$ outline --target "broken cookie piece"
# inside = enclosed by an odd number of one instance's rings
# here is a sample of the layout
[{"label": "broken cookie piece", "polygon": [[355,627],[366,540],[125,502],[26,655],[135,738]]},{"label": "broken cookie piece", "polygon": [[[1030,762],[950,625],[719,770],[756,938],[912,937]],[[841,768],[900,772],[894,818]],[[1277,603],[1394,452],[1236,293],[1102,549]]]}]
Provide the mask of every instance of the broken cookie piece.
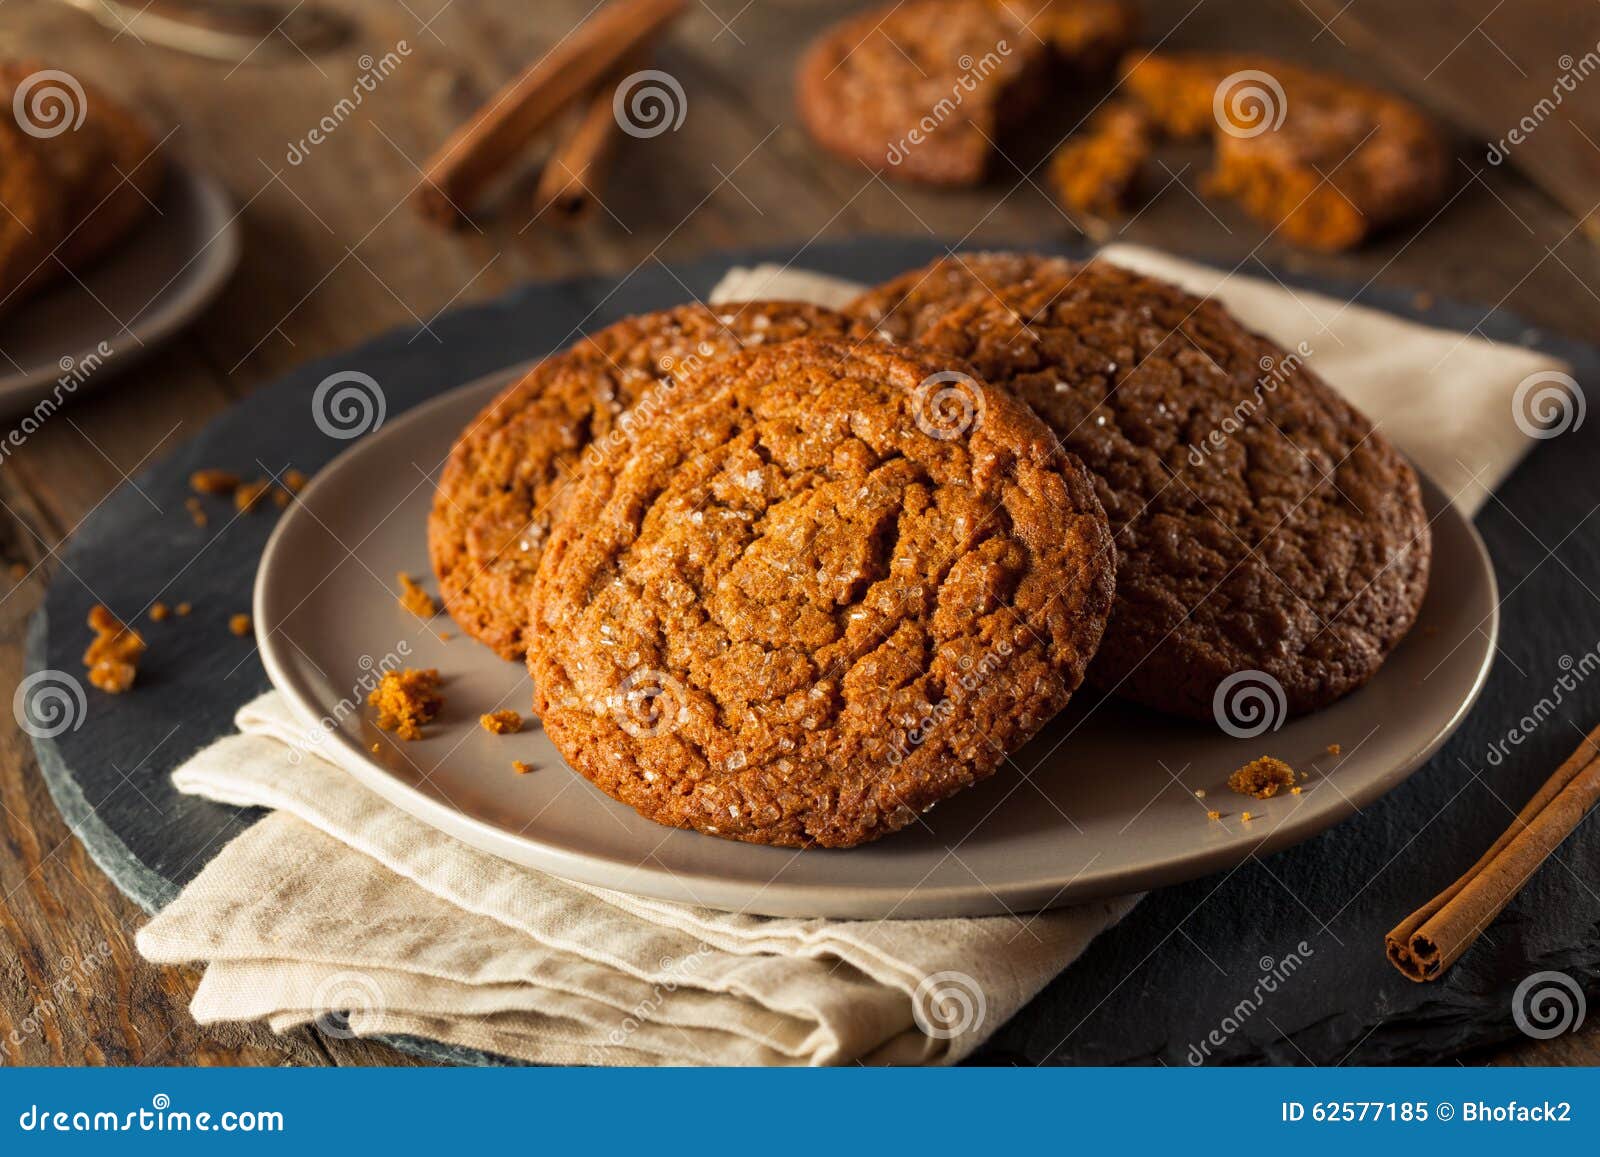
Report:
[{"label": "broken cookie piece", "polygon": [[426,591],[414,582],[408,574],[401,572],[396,575],[401,591],[398,601],[401,607],[420,619],[432,619],[438,612],[437,602]]},{"label": "broken cookie piece", "polygon": [[1132,104],[1113,103],[1096,114],[1082,132],[1074,135],[1054,154],[1049,167],[1050,182],[1065,207],[1097,216],[1119,216],[1129,208],[1141,173],[1150,152],[1149,123],[1141,110]]},{"label": "broken cookie piece", "polygon": [[1228,781],[1229,788],[1238,793],[1260,799],[1270,798],[1283,788],[1293,788],[1297,775],[1287,763],[1272,756],[1261,756],[1233,772]]},{"label": "broken cookie piece", "polygon": [[87,621],[96,634],[84,653],[83,661],[87,669],[89,682],[100,690],[115,694],[127,691],[135,680],[138,662],[146,647],[141,636],[115,616],[107,607],[98,604],[91,608]]},{"label": "broken cookie piece", "polygon": [[440,676],[436,669],[407,669],[385,672],[378,686],[368,695],[368,704],[377,710],[377,727],[392,732],[405,741],[422,739],[422,727],[434,719],[444,702],[438,691]]},{"label": "broken cookie piece", "polygon": [[509,709],[505,709],[480,715],[480,725],[487,731],[495,735],[513,734],[519,732],[522,726],[522,718],[519,712]]},{"label": "broken cookie piece", "polygon": [[1236,199],[1246,210],[1293,242],[1326,252],[1352,248],[1386,226],[1422,215],[1442,203],[1449,181],[1449,152],[1444,136],[1427,116],[1407,101],[1338,76],[1262,56],[1201,53],[1149,53],[1125,64],[1123,86],[1163,134],[1178,138],[1212,136],[1215,166],[1205,183],[1206,193]]}]

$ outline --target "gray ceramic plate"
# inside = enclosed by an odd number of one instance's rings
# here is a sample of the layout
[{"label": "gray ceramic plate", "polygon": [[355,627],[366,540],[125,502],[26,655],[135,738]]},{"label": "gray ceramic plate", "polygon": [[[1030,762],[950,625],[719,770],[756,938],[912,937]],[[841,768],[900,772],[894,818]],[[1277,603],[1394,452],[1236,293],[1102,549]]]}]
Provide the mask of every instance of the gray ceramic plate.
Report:
[{"label": "gray ceramic plate", "polygon": [[[225,193],[211,177],[173,163],[157,200],[158,213],[143,222],[132,234],[75,280],[63,279],[0,315],[0,417],[17,414],[61,390],[63,396],[81,395],[105,383],[196,317],[218,294],[239,261],[240,244],[234,211]],[[61,385],[64,379],[75,384],[69,389]]]},{"label": "gray ceramic plate", "polygon": [[[536,727],[512,737],[492,737],[477,725],[478,714],[504,706],[526,711],[531,691],[526,673],[460,633],[446,617],[424,625],[395,604],[395,574],[405,570],[433,589],[424,535],[434,478],[456,432],[512,374],[509,370],[418,407],[368,435],[328,466],[283,517],[263,554],[255,592],[256,632],[267,672],[330,759],[403,810],[477,848],[563,877],[655,898],[770,915],[868,918],[973,915],[1042,909],[1167,884],[1236,865],[1251,854],[1288,847],[1365,808],[1426,761],[1464,717],[1488,675],[1498,623],[1496,588],[1489,560],[1475,531],[1430,483],[1424,485],[1435,541],[1434,580],[1417,627],[1368,686],[1332,707],[1254,739],[1233,738],[1212,726],[1173,720],[1087,692],[994,778],[941,805],[912,828],[860,849],[795,851],[746,845],[655,825],[601,794],[570,770]],[[377,667],[395,663],[441,670],[447,703],[425,739],[403,744],[376,730],[361,701]],[[1229,792],[1224,783],[1234,767],[1267,752],[1309,773],[1301,793],[1258,802]],[[533,774],[514,774],[513,759],[537,766]]]}]

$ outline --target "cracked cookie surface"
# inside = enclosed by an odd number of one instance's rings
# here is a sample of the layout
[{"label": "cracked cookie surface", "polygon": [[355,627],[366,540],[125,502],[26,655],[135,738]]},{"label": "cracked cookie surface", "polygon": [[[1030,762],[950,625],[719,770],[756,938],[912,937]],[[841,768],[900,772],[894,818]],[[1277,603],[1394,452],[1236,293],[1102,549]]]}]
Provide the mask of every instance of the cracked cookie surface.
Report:
[{"label": "cracked cookie surface", "polygon": [[523,656],[529,589],[550,524],[585,451],[621,435],[627,410],[647,391],[689,366],[721,357],[746,345],[782,341],[811,334],[840,334],[849,323],[833,311],[802,303],[756,302],[709,307],[696,304],[622,320],[541,361],[494,399],[459,436],[441,475],[429,521],[429,551],[447,610],[466,632],[513,661]]},{"label": "cracked cookie surface", "polygon": [[1071,272],[990,293],[950,313],[920,341],[943,356],[963,359],[1029,404],[1090,470],[1116,535],[1118,574],[1116,606],[1089,675],[1093,684],[1166,711],[1211,719],[1214,693],[1227,676],[1245,670],[1264,671],[1281,685],[1290,714],[1322,707],[1366,682],[1409,629],[1426,592],[1431,543],[1416,474],[1389,442],[1309,368],[1315,350],[1287,351],[1248,330],[1220,305],[1109,264],[1093,262]]},{"label": "cracked cookie surface", "polygon": [[867,291],[845,306],[844,311],[877,337],[897,341],[913,341],[954,308],[1000,289],[1043,275],[1069,273],[1075,266],[1065,259],[1024,253],[979,251],[957,253],[901,275]]},{"label": "cracked cookie surface", "polygon": [[987,776],[1067,703],[1099,641],[1114,586],[1114,550],[1091,480],[1026,407],[946,361],[884,345],[808,339],[735,355],[690,378],[673,401],[672,420],[643,429],[626,452],[591,461],[544,554],[532,601],[529,665],[545,730],[570,764],[602,790],[657,822],[754,843],[849,847],[892,833],[940,800]]}]

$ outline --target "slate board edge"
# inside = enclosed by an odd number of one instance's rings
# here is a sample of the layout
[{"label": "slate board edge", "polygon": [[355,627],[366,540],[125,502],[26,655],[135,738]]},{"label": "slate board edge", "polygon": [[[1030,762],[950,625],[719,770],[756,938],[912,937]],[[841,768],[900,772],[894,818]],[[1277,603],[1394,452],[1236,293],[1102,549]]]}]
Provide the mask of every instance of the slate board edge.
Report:
[{"label": "slate board edge", "polygon": [[[154,914],[176,897],[180,889],[142,863],[98,815],[85,797],[53,740],[39,737],[32,743],[49,793],[71,829],[106,876],[146,912]],[[853,239],[847,256],[839,244],[803,247],[777,246],[722,252],[675,266],[683,284],[711,286],[728,267],[774,261],[846,276],[862,277],[861,268],[840,272],[840,263],[870,267],[875,251],[931,239],[880,235]],[[1279,281],[1288,286],[1342,297],[1427,324],[1452,325],[1451,318],[1476,314],[1483,307],[1442,299],[1426,312],[1411,307],[1403,291],[1368,284],[1359,288],[1331,279],[1275,271]],[[580,276],[526,284],[490,301],[464,307],[458,313],[484,315],[513,312],[522,300],[538,290],[556,288],[585,296],[626,281],[627,276]],[[522,1064],[481,1051],[408,1036],[374,1038],[427,1061],[471,1066]],[[1579,365],[1592,366],[1600,361],[1600,348],[1550,334],[1497,309],[1505,328],[1520,328],[1534,347]],[[331,371],[361,354],[412,341],[417,329],[399,325],[355,346],[295,367],[286,376],[300,377]],[[47,666],[48,606],[42,603],[28,624],[25,666],[30,673]],[[985,249],[1031,249],[1082,258],[1090,252],[1086,247],[1055,244],[994,242],[981,246]],[[1511,1039],[1509,1034],[1494,1038],[1480,1037],[1454,1055]],[[258,393],[273,389],[281,380],[259,386]],[[159,460],[140,474],[161,468]]]}]

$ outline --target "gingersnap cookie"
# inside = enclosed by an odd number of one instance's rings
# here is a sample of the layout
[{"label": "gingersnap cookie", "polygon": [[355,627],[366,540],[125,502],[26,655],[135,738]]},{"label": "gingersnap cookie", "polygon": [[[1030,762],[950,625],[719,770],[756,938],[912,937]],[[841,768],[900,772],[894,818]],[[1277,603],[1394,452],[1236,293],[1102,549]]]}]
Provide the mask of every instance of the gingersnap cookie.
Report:
[{"label": "gingersnap cookie", "polygon": [[1136,38],[1139,24],[1137,7],[1126,0],[988,0],[989,4],[1002,12],[1026,35],[1046,40],[1061,64],[1077,78],[1090,78],[1108,72]]},{"label": "gingersnap cookie", "polygon": [[797,75],[797,102],[803,124],[816,142],[833,153],[907,180],[947,186],[975,185],[986,179],[1002,139],[1046,99],[1061,76],[1082,80],[1104,72],[1132,41],[1136,23],[1133,6],[1124,0],[897,0],[834,25],[816,40],[803,58]]},{"label": "gingersnap cookie", "polygon": [[56,210],[54,225],[30,232],[28,242],[12,259],[0,252],[0,286],[25,293],[70,269],[83,269],[123,238],[150,210],[164,176],[164,164],[153,137],[127,107],[92,84],[37,61],[0,61],[0,106],[8,111],[3,118],[41,176]]},{"label": "gingersnap cookie", "polygon": [[1026,401],[1096,476],[1096,490],[1117,535],[1117,601],[1089,678],[1098,687],[1175,714],[1211,719],[1215,692],[1231,675],[1262,672],[1280,685],[1290,714],[1321,708],[1368,681],[1414,622],[1429,579],[1430,538],[1417,476],[1392,445],[1309,368],[1316,355],[1308,346],[1289,353],[1244,327],[1218,303],[1105,263],[1091,262],[1066,276],[1044,277],[976,299],[948,314],[919,341],[940,356],[969,360],[984,377]]},{"label": "gingersnap cookie", "polygon": [[1210,134],[1214,141],[1214,169],[1206,179],[1206,192],[1238,200],[1245,209],[1296,243],[1326,251],[1351,248],[1382,228],[1425,214],[1442,203],[1449,183],[1449,146],[1436,124],[1410,102],[1333,74],[1309,69],[1274,58],[1234,54],[1147,54],[1127,64],[1123,86],[1164,133],[1182,138]]},{"label": "gingersnap cookie", "polygon": [[429,551],[446,609],[463,629],[508,659],[522,658],[529,588],[556,508],[566,499],[572,475],[588,447],[621,436],[625,413],[647,390],[661,382],[672,383],[683,368],[720,357],[744,346],[814,334],[843,334],[849,321],[828,309],[799,303],[756,302],[711,308],[698,304],[625,319],[542,361],[493,400],[460,435],[442,471],[429,520]]},{"label": "gingersnap cookie", "polygon": [[955,307],[996,290],[1040,275],[1070,272],[1073,266],[1066,259],[1011,252],[965,252],[938,259],[928,265],[905,273],[864,293],[846,306],[844,312],[861,323],[864,329],[887,341],[913,341]]},{"label": "gingersnap cookie", "polygon": [[1115,581],[1110,533],[1087,473],[1025,406],[949,361],[879,343],[805,339],[734,355],[693,376],[673,401],[670,421],[643,428],[625,452],[591,459],[544,552],[530,605],[529,666],[545,731],[572,766],[602,790],[657,822],[753,843],[850,847],[896,831],[938,801],[987,776],[1068,702],[1099,640]]}]

